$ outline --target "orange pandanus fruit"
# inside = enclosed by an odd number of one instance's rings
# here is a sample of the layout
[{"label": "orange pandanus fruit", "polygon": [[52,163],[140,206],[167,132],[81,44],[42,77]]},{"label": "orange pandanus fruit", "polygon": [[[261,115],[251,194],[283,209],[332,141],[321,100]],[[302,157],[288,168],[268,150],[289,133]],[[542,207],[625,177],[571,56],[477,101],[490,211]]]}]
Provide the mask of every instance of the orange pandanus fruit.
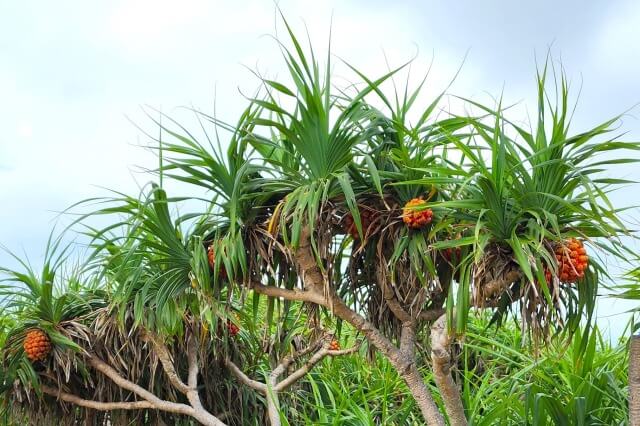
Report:
[{"label": "orange pandanus fruit", "polygon": [[457,247],[453,248],[450,247],[445,249],[441,252],[443,257],[449,262],[456,261],[460,261],[462,257],[462,252],[461,247]]},{"label": "orange pandanus fruit", "polygon": [[426,202],[421,198],[414,198],[405,205],[403,209],[402,219],[407,226],[414,229],[419,229],[432,222],[433,215],[433,210],[426,208],[425,210]]},{"label": "orange pandanus fruit", "polygon": [[[362,208],[364,209],[359,209],[360,219],[363,233],[364,233],[366,237],[368,229],[371,225],[377,218],[377,211],[366,208]],[[345,231],[353,237],[353,239],[359,239],[360,237],[353,216],[350,211],[346,213],[343,219],[343,224]]]},{"label": "orange pandanus fruit", "polygon": [[23,345],[26,356],[32,362],[45,360],[51,351],[51,342],[47,334],[41,330],[35,329],[27,332]]},{"label": "orange pandanus fruit", "polygon": [[[207,251],[207,255],[209,264],[211,271],[215,271],[215,254],[214,243],[210,244]],[[224,265],[220,265],[219,272],[219,277],[222,279],[227,279],[227,275],[226,270]]]},{"label": "orange pandanus fruit", "polygon": [[558,275],[561,282],[570,283],[574,283],[583,278],[588,265],[589,260],[584,246],[581,240],[572,238],[565,241],[555,249],[555,254],[558,264]]},{"label": "orange pandanus fruit", "polygon": [[239,333],[240,329],[237,325],[232,322],[230,321],[232,320],[227,320],[227,328],[230,336],[233,337],[234,337]]}]

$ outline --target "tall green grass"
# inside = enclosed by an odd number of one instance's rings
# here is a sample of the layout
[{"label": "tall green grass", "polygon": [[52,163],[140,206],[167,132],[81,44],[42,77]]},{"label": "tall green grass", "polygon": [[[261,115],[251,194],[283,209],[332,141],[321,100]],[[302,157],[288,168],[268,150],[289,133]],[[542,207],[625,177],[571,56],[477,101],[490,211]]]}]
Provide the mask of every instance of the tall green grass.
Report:
[{"label": "tall green grass", "polygon": [[[628,416],[626,367],[628,360],[627,346],[623,343],[614,346],[604,339],[598,329],[584,331],[570,344],[555,343],[533,355],[522,347],[524,343],[520,330],[513,324],[498,330],[488,327],[488,320],[474,319],[463,344],[457,354],[457,376],[470,425],[624,425]],[[301,385],[282,400],[282,408],[292,425],[419,425],[423,423],[414,401],[410,398],[404,384],[387,361],[378,356],[368,363],[363,362],[361,357],[352,356],[326,360],[313,371]],[[425,368],[424,373],[428,380],[429,369]]]}]

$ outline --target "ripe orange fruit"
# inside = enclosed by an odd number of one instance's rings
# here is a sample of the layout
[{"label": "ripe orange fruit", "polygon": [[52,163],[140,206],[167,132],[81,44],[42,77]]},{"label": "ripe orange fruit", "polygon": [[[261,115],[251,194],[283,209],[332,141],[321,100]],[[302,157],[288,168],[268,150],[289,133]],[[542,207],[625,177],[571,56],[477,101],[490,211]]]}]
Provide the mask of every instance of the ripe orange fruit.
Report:
[{"label": "ripe orange fruit", "polygon": [[[368,230],[372,223],[376,220],[378,215],[376,211],[367,208],[359,209],[360,219],[363,233],[366,235]],[[360,237],[352,214],[349,211],[343,218],[343,226],[346,232],[350,234],[354,239],[359,239]]]},{"label": "ripe orange fruit", "polygon": [[462,252],[461,247],[457,247],[453,248],[450,247],[445,249],[441,252],[443,257],[448,261],[450,262],[454,260],[458,261],[461,260],[462,256]]},{"label": "ripe orange fruit", "polygon": [[581,240],[571,238],[558,246],[555,250],[555,254],[558,265],[558,276],[562,282],[570,283],[574,283],[583,278],[584,277],[584,273],[588,267],[589,258],[586,254],[586,250]]},{"label": "ripe orange fruit", "polygon": [[227,328],[230,336],[233,337],[234,337],[239,333],[240,329],[237,325],[232,322],[230,321],[232,320],[227,320]]},{"label": "ripe orange fruit", "polygon": [[27,332],[23,345],[26,356],[32,362],[45,360],[51,351],[51,343],[47,334],[43,330],[35,329]]},{"label": "ripe orange fruit", "polygon": [[329,350],[334,351],[340,350],[340,346],[338,341],[336,340],[332,340],[329,346]]},{"label": "ripe orange fruit", "polygon": [[421,198],[415,198],[406,203],[406,204],[403,208],[403,212],[402,217],[405,224],[409,227],[415,229],[419,229],[432,222],[433,217],[433,211],[428,208],[420,208],[426,206],[426,202]]},{"label": "ripe orange fruit", "polygon": [[[215,252],[214,245],[212,242],[208,247],[207,251],[207,255],[211,271],[215,271]],[[227,275],[226,270],[224,265],[221,265],[219,269],[220,278],[223,279],[227,279]]]},{"label": "ripe orange fruit", "polygon": [[212,269],[214,268],[215,260],[215,253],[213,244],[210,244],[207,251],[207,255],[209,263],[210,268]]}]

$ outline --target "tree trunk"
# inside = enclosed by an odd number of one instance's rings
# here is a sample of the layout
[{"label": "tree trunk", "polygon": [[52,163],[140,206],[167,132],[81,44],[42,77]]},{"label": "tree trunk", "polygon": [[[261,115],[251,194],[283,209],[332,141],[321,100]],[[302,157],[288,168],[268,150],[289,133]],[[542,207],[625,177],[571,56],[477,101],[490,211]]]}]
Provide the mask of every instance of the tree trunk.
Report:
[{"label": "tree trunk", "polygon": [[335,294],[333,297],[333,311],[335,315],[352,325],[366,337],[370,344],[377,348],[389,361],[397,372],[404,380],[421,411],[427,425],[444,426],[445,422],[444,419],[425,384],[423,378],[415,364],[415,357],[412,359],[395,346],[374,326],[363,317],[351,309]]},{"label": "tree trunk", "polygon": [[278,396],[276,392],[271,389],[267,390],[266,398],[268,413],[269,420],[271,426],[280,426],[281,424],[280,417]]},{"label": "tree trunk", "polygon": [[299,244],[294,254],[298,271],[302,277],[305,289],[312,294],[323,295],[326,299],[324,305],[337,316],[353,326],[364,335],[367,340],[385,356],[407,385],[421,411],[427,425],[445,426],[445,421],[415,364],[415,354],[411,354],[398,348],[372,324],[359,314],[348,307],[335,291],[325,286],[325,279],[318,265],[311,246],[310,236],[312,231],[306,226],[302,231]]},{"label": "tree trunk", "polygon": [[427,423],[427,425],[444,426],[445,422],[443,416],[439,411],[430,393],[425,384],[423,376],[416,367],[415,363],[411,363],[409,369],[403,372],[398,371],[405,382],[421,411],[423,417]]},{"label": "tree trunk", "polygon": [[630,426],[640,426],[640,335],[635,335],[631,337],[630,345],[629,364],[629,406]]},{"label": "tree trunk", "polygon": [[447,327],[447,318],[445,313],[432,325],[431,331],[432,351],[432,365],[435,381],[441,394],[451,426],[467,426],[467,421],[459,389],[451,374],[450,338]]}]

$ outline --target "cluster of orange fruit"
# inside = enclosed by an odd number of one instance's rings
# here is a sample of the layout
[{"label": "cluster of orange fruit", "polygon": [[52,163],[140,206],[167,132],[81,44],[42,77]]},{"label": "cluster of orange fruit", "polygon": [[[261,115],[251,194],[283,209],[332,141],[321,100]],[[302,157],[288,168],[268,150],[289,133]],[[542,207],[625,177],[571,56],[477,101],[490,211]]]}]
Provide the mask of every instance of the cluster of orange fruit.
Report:
[{"label": "cluster of orange fruit", "polygon": [[230,321],[232,320],[227,320],[227,328],[230,336],[233,337],[234,337],[239,333],[240,329],[237,325],[232,322]]},{"label": "cluster of orange fruit", "polygon": [[51,350],[51,343],[49,338],[46,333],[41,330],[36,329],[28,332],[25,337],[23,345],[26,356],[32,362],[45,360]]},{"label": "cluster of orange fruit", "polygon": [[329,349],[331,351],[335,351],[340,350],[340,346],[338,341],[337,340],[333,340],[330,342]]},{"label": "cluster of orange fruit", "polygon": [[[368,229],[372,223],[376,220],[377,216],[377,212],[373,210],[367,208],[365,209],[359,209],[360,219],[363,232],[366,235]],[[355,239],[359,239],[358,231],[352,214],[349,211],[344,217],[343,224],[346,231]]]},{"label": "cluster of orange fruit", "polygon": [[210,244],[207,251],[208,261],[211,269],[215,268],[214,267],[215,261],[215,254],[214,245],[212,244]]},{"label": "cluster of orange fruit", "polygon": [[[212,271],[214,271],[215,261],[215,252],[214,245],[213,243],[209,245],[207,250],[207,254],[209,265]],[[226,270],[224,265],[221,265],[219,269],[219,274],[221,279],[227,279],[227,275]]]},{"label": "cluster of orange fruit", "polygon": [[570,283],[574,283],[583,278],[585,270],[587,269],[589,260],[584,246],[582,242],[574,237],[565,241],[555,249],[555,254],[558,265],[558,275],[561,282]]},{"label": "cluster of orange fruit", "polygon": [[415,198],[406,203],[403,209],[402,218],[405,224],[409,227],[415,229],[419,229],[430,223],[433,218],[433,211],[428,208],[423,208],[427,203],[421,198]]},{"label": "cluster of orange fruit", "polygon": [[460,260],[462,256],[462,252],[461,247],[450,248],[450,247],[441,252],[443,253],[442,254],[445,259],[450,262],[454,260]]}]

